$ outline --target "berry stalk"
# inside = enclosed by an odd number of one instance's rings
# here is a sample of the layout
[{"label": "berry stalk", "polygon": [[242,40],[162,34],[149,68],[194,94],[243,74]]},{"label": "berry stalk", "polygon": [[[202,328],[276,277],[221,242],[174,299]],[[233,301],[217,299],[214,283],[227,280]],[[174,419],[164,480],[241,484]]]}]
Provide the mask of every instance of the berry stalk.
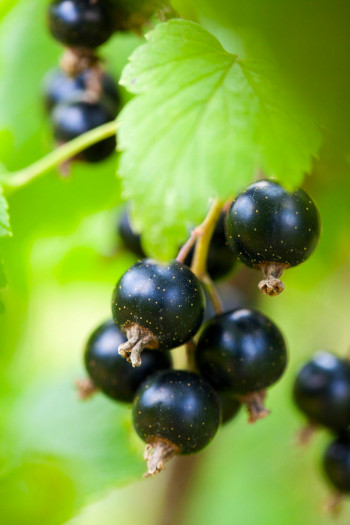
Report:
[{"label": "berry stalk", "polygon": [[36,179],[70,159],[88,147],[106,138],[111,137],[116,133],[119,124],[117,120],[109,122],[91,130],[59,147],[47,155],[25,169],[14,172],[5,173],[0,175],[0,183],[9,188],[14,189],[19,188],[27,184]]}]

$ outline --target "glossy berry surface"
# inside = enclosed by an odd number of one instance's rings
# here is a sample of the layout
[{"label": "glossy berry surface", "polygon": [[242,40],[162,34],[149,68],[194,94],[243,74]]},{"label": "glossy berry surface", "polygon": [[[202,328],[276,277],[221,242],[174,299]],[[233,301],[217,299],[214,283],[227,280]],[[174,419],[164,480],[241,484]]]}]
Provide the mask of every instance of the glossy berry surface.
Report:
[{"label": "glossy berry surface", "polygon": [[241,309],[216,316],[205,324],[199,339],[196,352],[196,360],[199,371],[212,385],[220,393],[230,395],[244,395],[263,390],[277,381],[284,372],[287,362],[287,350],[282,334],[275,324],[268,318],[257,311],[245,309]]},{"label": "glossy berry surface", "polygon": [[123,329],[133,324],[139,324],[156,337],[159,349],[171,349],[179,346],[193,337],[198,330],[202,322],[205,306],[205,298],[201,283],[188,267],[175,261],[169,264],[162,264],[148,259],[144,259],[134,265],[125,272],[117,284],[113,293],[112,306],[113,317],[116,324]]},{"label": "glossy berry surface", "polygon": [[339,358],[328,352],[318,352],[299,372],[295,380],[293,393],[295,402],[297,406],[308,418],[311,422],[319,424],[332,429],[339,430],[346,429],[350,424],[350,364],[347,360]]},{"label": "glossy berry surface", "polygon": [[222,424],[225,424],[229,422],[236,417],[236,416],[240,410],[241,406],[241,404],[237,399],[233,397],[220,395],[219,397],[221,406],[222,408]]},{"label": "glossy berry surface", "polygon": [[[44,79],[44,99],[46,108],[49,112],[56,106],[63,102],[73,102],[80,99],[89,88],[90,78],[96,73],[91,69],[86,69],[81,73],[75,77],[71,77],[67,75],[61,70],[57,68],[49,72]],[[116,113],[119,110],[120,102],[120,97],[116,82],[109,74],[103,72],[100,77],[101,87],[101,98],[109,100],[111,106]]]},{"label": "glossy berry surface", "polygon": [[118,232],[123,245],[128,250],[133,253],[140,258],[146,257],[141,244],[141,236],[134,231],[131,224],[130,219],[129,210],[125,209],[120,218],[118,222]]},{"label": "glossy berry surface", "polygon": [[108,0],[101,1],[89,0],[55,0],[50,3],[48,10],[48,21],[49,29],[54,38],[63,44],[71,47],[94,48],[102,44],[108,40],[114,31],[114,23],[112,17],[112,9]]},{"label": "glossy berry surface", "polygon": [[[54,130],[54,135],[57,141],[62,142],[67,142],[83,134],[88,131],[115,119],[115,114],[105,105],[100,102],[90,103],[83,101],[78,101],[74,102],[60,104],[53,110],[52,119]],[[116,147],[116,142],[115,137],[109,137],[87,148],[79,154],[79,158],[89,162],[97,162],[103,160],[114,152]]]},{"label": "glossy berry surface", "polygon": [[[225,220],[226,214],[222,212],[216,226],[211,241],[208,252],[207,263],[207,271],[212,280],[219,280],[226,276],[232,271],[236,261],[235,255],[232,252],[228,244],[225,233]],[[191,266],[194,253],[194,248],[192,248],[186,258],[185,263],[187,266]]]},{"label": "glossy berry surface", "polygon": [[323,462],[325,474],[329,480],[338,491],[342,493],[350,493],[350,439],[349,435],[345,435],[338,438],[329,445],[325,452]]},{"label": "glossy berry surface", "polygon": [[142,382],[148,377],[159,370],[170,369],[172,365],[172,361],[169,353],[149,350],[144,350],[142,365],[137,368],[131,367],[118,353],[118,346],[126,340],[124,335],[121,333],[112,320],[108,320],[96,329],[91,335],[87,343],[84,356],[85,365],[89,375],[95,385],[108,396],[115,400],[130,403],[132,402],[136,391]]},{"label": "glossy berry surface", "polygon": [[304,190],[299,189],[291,193],[275,182],[262,180],[251,185],[242,193],[238,195],[228,211],[226,221],[226,235],[229,245],[239,260],[252,267],[259,267],[263,263],[277,263],[287,267],[295,266],[306,260],[313,252],[317,244],[320,233],[320,220],[318,211],[314,203]]},{"label": "glossy berry surface", "polygon": [[179,371],[175,370],[157,373],[144,382],[137,392],[133,405],[133,421],[137,434],[146,442],[151,442],[158,438],[165,440],[178,447],[180,454],[189,454],[197,452],[206,446],[213,438],[218,428],[221,417],[221,409],[219,400],[217,395],[210,385],[202,378],[196,374],[186,371]]}]

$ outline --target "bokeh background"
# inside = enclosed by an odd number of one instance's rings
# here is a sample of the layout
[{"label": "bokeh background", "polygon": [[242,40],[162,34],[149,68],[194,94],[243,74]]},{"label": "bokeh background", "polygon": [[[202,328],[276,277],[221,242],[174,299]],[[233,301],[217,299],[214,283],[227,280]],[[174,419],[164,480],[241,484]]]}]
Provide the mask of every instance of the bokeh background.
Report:
[{"label": "bokeh background", "polygon": [[[304,184],[320,208],[323,224],[321,243],[311,260],[285,274],[286,292],[276,299],[255,296],[256,306],[273,319],[286,336],[291,358],[286,376],[269,392],[268,403],[272,416],[250,427],[242,410],[236,420],[221,430],[212,444],[194,460],[182,459],[155,479],[143,480],[142,445],[131,429],[130,410],[99,396],[84,404],[77,402],[73,378],[84,376],[82,354],[86,338],[97,325],[110,316],[110,299],[113,286],[120,275],[135,259],[120,248],[116,230],[117,217],[123,206],[116,172],[117,158],[92,166],[74,164],[70,178],[64,180],[53,172],[20,189],[7,193],[14,237],[0,243],[9,284],[3,294],[6,310],[0,319],[0,520],[9,525],[49,525],[67,523],[71,525],[160,524],[178,513],[177,518],[169,523],[188,524],[293,525],[297,523],[324,525],[334,522],[323,510],[330,488],[322,476],[321,457],[329,436],[321,431],[305,451],[295,447],[295,434],[303,421],[291,403],[291,385],[297,368],[318,349],[329,349],[340,355],[349,355],[350,205],[349,151],[350,123],[349,104],[350,2],[262,0],[258,2],[235,0],[178,0],[172,3],[182,15],[205,24],[229,50],[247,57],[274,61],[291,86],[307,103],[323,133],[325,142],[312,172]],[[44,74],[56,64],[62,49],[47,34],[45,23],[46,0],[2,0],[0,7],[0,170],[15,170],[25,167],[53,149],[49,125],[41,104],[41,84]],[[143,41],[140,36],[125,34],[115,36],[102,50],[108,68],[117,79],[131,52]],[[256,272],[237,270],[232,281],[240,288],[242,305],[252,300],[251,291],[260,278]],[[349,524],[350,505],[346,502],[338,524]],[[186,488],[181,500],[173,478]],[[186,471],[193,473],[186,484]]]}]

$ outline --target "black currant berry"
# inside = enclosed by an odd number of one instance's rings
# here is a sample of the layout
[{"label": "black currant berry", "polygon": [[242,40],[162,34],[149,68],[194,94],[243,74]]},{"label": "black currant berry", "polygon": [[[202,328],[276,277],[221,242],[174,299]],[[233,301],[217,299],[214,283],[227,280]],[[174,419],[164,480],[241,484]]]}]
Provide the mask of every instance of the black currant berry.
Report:
[{"label": "black currant berry", "polygon": [[164,469],[164,463],[177,454],[190,454],[198,452],[212,440],[219,426],[221,417],[221,409],[218,396],[209,384],[198,375],[187,371],[165,371],[154,374],[142,384],[136,394],[133,405],[133,420],[136,431],[143,441],[148,442],[145,457],[148,461],[148,475],[156,474]]},{"label": "black currant berry", "polygon": [[[44,80],[44,97],[46,109],[50,111],[56,106],[63,102],[73,102],[81,99],[84,94],[89,90],[92,77],[97,74],[93,69],[86,69],[80,74],[74,77],[66,75],[62,70],[55,68],[48,73]],[[99,98],[108,99],[113,110],[117,113],[120,105],[120,97],[116,83],[110,75],[102,71],[99,78],[101,94]]]},{"label": "black currant berry", "polygon": [[350,424],[350,364],[346,359],[341,359],[330,353],[326,352],[318,352],[299,372],[295,380],[293,393],[295,402],[297,406],[308,418],[312,424],[321,425],[334,430],[339,431],[347,428]]},{"label": "black currant berry", "polygon": [[304,190],[300,189],[293,192],[289,192],[276,182],[262,180],[251,185],[234,200],[227,214],[226,223],[226,234],[229,245],[235,254],[237,259],[243,261],[248,266],[262,270],[266,279],[259,283],[259,288],[267,295],[277,295],[282,292],[284,288],[283,284],[279,279],[285,269],[299,264],[306,260],[313,252],[319,239],[320,231],[320,220],[318,211],[314,203]]},{"label": "black currant berry", "polygon": [[[114,120],[116,114],[109,108],[100,102],[90,103],[83,101],[74,101],[76,102],[64,103],[57,105],[52,114],[52,118],[54,129],[54,136],[58,142],[66,142],[81,135],[90,130]],[[116,145],[116,140],[114,136],[105,139],[87,148],[80,153],[79,158],[89,162],[97,162],[103,160],[109,156],[115,151]]]},{"label": "black currant berry", "polygon": [[350,437],[346,434],[338,438],[329,445],[325,452],[323,460],[324,469],[327,477],[336,489],[341,493],[350,493]]},{"label": "black currant berry", "polygon": [[175,348],[189,341],[197,332],[202,322],[205,306],[205,298],[201,283],[188,267],[175,261],[167,264],[163,264],[146,259],[135,264],[124,273],[117,284],[113,293],[112,304],[113,317],[116,324],[127,334],[128,342],[119,347],[119,352],[135,366],[139,366],[141,362],[140,355],[144,348],[167,350]]},{"label": "black currant berry", "polygon": [[51,34],[60,42],[67,46],[73,47],[90,48],[96,48],[108,40],[114,31],[113,10],[108,0],[101,1],[91,0],[55,0],[50,3],[48,10],[48,23]]},{"label": "black currant berry", "polygon": [[234,397],[229,396],[219,395],[219,397],[222,409],[222,424],[228,423],[230,421],[235,418],[239,411],[241,406],[241,403]]},{"label": "black currant berry", "polygon": [[125,336],[121,333],[112,320],[108,320],[96,329],[91,335],[86,346],[84,358],[87,371],[94,385],[108,396],[118,401],[132,403],[136,390],[147,377],[160,370],[169,369],[172,365],[172,361],[168,352],[145,350],[143,354],[142,365],[137,368],[132,368],[118,353],[118,346],[126,342]]},{"label": "black currant berry", "polygon": [[[226,214],[222,212],[215,228],[208,251],[207,264],[207,271],[212,280],[216,280],[221,279],[231,272],[235,264],[235,257],[228,245],[225,234],[225,220]],[[194,248],[192,248],[185,259],[185,264],[190,267],[191,265],[194,253]]]},{"label": "black currant berry", "polygon": [[196,360],[199,371],[220,394],[238,397],[239,400],[247,405],[250,415],[250,423],[267,415],[268,412],[262,404],[265,397],[265,389],[276,382],[284,372],[287,362],[287,352],[285,342],[280,331],[272,321],[262,314],[256,311],[245,309],[240,309],[216,316],[205,324],[199,339],[196,352]]},{"label": "black currant berry", "polygon": [[144,259],[145,255],[141,243],[141,236],[134,231],[130,221],[129,210],[125,209],[120,218],[118,222],[118,232],[122,242],[126,249],[133,253],[139,257]]}]

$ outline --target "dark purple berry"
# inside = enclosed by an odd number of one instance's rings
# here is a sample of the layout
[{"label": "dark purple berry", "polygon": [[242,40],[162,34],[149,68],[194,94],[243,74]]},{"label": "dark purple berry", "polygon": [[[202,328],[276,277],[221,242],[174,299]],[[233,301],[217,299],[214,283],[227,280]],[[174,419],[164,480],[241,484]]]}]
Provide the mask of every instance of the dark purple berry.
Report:
[{"label": "dark purple berry", "polygon": [[[76,102],[63,103],[56,106],[52,115],[52,120],[54,128],[54,135],[57,141],[62,143],[67,142],[85,133],[90,130],[114,120],[116,115],[110,108],[100,102],[91,103],[84,101],[74,101]],[[88,162],[97,162],[103,160],[109,156],[115,151],[116,145],[116,140],[114,136],[105,139],[87,148],[80,153],[79,158]]]},{"label": "dark purple berry", "polygon": [[125,209],[120,218],[118,222],[118,232],[122,242],[126,249],[133,253],[138,257],[143,258],[146,256],[143,250],[141,242],[141,238],[140,234],[135,233],[132,227],[130,220],[129,210]]},{"label": "dark purple berry", "polygon": [[142,384],[137,392],[133,405],[133,422],[137,433],[148,445],[146,452],[148,463],[148,476],[163,470],[165,461],[177,454],[191,454],[200,451],[213,439],[221,420],[221,409],[218,396],[209,384],[202,378],[196,374],[186,371],[179,371],[173,370],[156,373]]},{"label": "dark purple berry", "polygon": [[[86,69],[81,73],[74,77],[68,76],[61,70],[57,68],[50,71],[46,76],[44,80],[44,97],[46,109],[49,111],[53,110],[59,103],[72,102],[81,100],[84,94],[89,90],[91,76],[98,74],[92,69]],[[109,101],[111,108],[116,114],[120,106],[120,96],[117,85],[113,77],[105,72],[101,72],[99,80],[101,84],[101,93],[99,98]]]},{"label": "dark purple berry", "polygon": [[175,261],[163,264],[146,259],[135,264],[125,272],[115,287],[112,300],[112,310],[115,323],[127,334],[128,343],[120,346],[119,350],[123,356],[132,362],[133,366],[137,366],[141,363],[140,354],[144,348],[167,350],[175,348],[189,341],[197,332],[202,322],[205,308],[205,298],[201,283],[188,267]]},{"label": "dark purple berry", "polygon": [[350,436],[345,434],[338,438],[329,445],[326,449],[323,460],[324,470],[328,479],[335,488],[341,493],[350,493]]},{"label": "dark purple berry", "polygon": [[86,346],[84,358],[86,368],[91,379],[95,386],[111,398],[118,401],[130,403],[132,402],[137,389],[146,378],[157,371],[171,368],[172,364],[171,358],[168,352],[164,352],[145,350],[143,354],[142,365],[137,368],[130,367],[126,360],[118,354],[118,348],[120,344],[125,343],[126,339],[116,326],[112,320],[108,320],[97,328],[91,335]]},{"label": "dark purple berry", "polygon": [[222,424],[225,424],[235,418],[239,411],[241,407],[241,403],[236,399],[238,398],[223,395],[219,395],[219,397],[222,409]]},{"label": "dark purple berry", "polygon": [[298,265],[307,259],[313,252],[318,242],[320,234],[320,218],[317,208],[307,193],[301,189],[290,192],[277,183],[269,180],[261,180],[248,187],[245,191],[238,195],[228,211],[226,221],[226,234],[228,242],[237,259],[254,268],[261,269],[267,278],[258,285],[266,295],[277,295],[283,291],[283,285],[279,279],[284,269]]},{"label": "dark purple berry", "polygon": [[287,355],[286,344],[280,331],[270,319],[257,311],[246,309],[240,309],[216,316],[205,324],[199,339],[196,352],[196,360],[199,371],[220,394],[235,396],[247,404],[251,415],[251,422],[268,414],[262,404],[265,394],[265,389],[275,383],[282,375],[287,365]]},{"label": "dark purple berry", "polygon": [[95,48],[106,42],[114,32],[113,10],[109,0],[53,0],[48,7],[48,21],[49,29],[54,38],[66,46],[86,48]]},{"label": "dark purple berry", "polygon": [[311,423],[324,426],[335,431],[339,431],[347,428],[350,424],[350,364],[346,359],[342,359],[328,352],[318,352],[299,372],[295,380],[293,393],[295,402],[297,406],[307,417]]}]

